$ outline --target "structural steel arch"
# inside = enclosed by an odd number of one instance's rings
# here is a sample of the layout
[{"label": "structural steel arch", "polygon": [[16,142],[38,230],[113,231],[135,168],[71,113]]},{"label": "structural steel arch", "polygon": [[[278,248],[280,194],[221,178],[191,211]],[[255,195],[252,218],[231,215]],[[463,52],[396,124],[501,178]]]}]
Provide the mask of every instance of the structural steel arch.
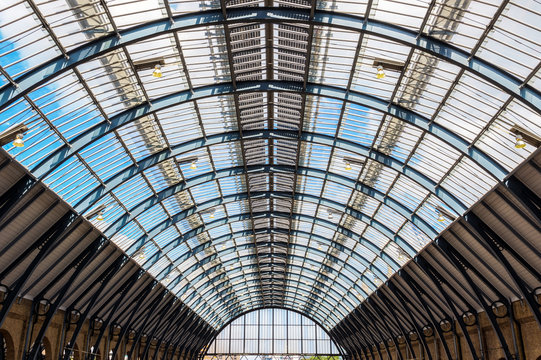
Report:
[{"label": "structural steel arch", "polygon": [[[166,160],[201,147],[231,141],[237,141],[242,138],[238,132],[230,132],[222,134],[214,135],[197,139],[172,147],[172,151],[166,150],[154,154],[119,172],[92,191],[73,206],[79,211],[84,212],[93,207],[95,203],[112,189],[127,181],[136,174]],[[453,195],[420,172],[391,157],[344,139],[335,139],[330,136],[307,132],[303,132],[300,138],[324,145],[333,145],[341,149],[349,150],[389,167],[398,172],[407,176],[438,197],[458,214],[466,210],[466,206]],[[261,130],[263,131],[244,132],[244,139],[252,139],[289,138],[296,135],[295,132],[278,130]]]},{"label": "structural steel arch", "polygon": [[187,102],[214,96],[248,92],[275,91],[293,92],[327,97],[367,107],[395,117],[428,132],[451,146],[480,165],[485,170],[500,181],[509,173],[497,162],[458,135],[411,110],[373,96],[350,90],[348,91],[331,86],[315,84],[307,84],[305,91],[300,83],[281,81],[258,81],[254,82],[240,83],[235,87],[230,83],[207,86],[200,88],[183,91],[152,100],[150,104],[143,104],[135,106],[111,118],[110,122],[106,122],[95,125],[78,136],[70,144],[55,151],[32,169],[33,174],[40,178],[44,177],[76,153],[96,141],[101,137],[144,116]]},{"label": "structural steel arch", "polygon": [[[331,229],[337,228],[339,233],[354,239],[359,238],[363,244],[376,254],[381,254],[381,250],[374,245],[370,241],[351,231],[333,223],[327,220],[311,216],[299,214],[293,214],[294,219],[313,221],[319,225],[325,226]],[[232,222],[249,219],[250,215],[246,213],[227,217],[215,220],[208,224],[208,227],[204,225],[193,230],[184,237],[173,240],[167,248],[172,249],[174,245],[184,241],[207,229],[212,229],[212,225],[216,227]],[[389,238],[391,232],[382,224],[373,220],[370,222],[375,225],[377,229],[383,231],[383,235],[388,238],[390,242],[394,241],[403,248],[407,250],[410,256],[414,256],[415,251],[408,242],[397,235]],[[287,218],[288,215],[284,213],[272,212],[274,213],[254,213],[254,218],[267,217],[271,214],[275,217],[282,217]],[[134,252],[140,249],[145,243],[147,239],[138,239],[137,243],[143,244],[140,246],[132,245],[132,249],[127,252]],[[326,243],[330,240],[319,236],[313,236]],[[152,256],[155,258],[150,261],[157,261],[161,252]],[[168,224],[161,223],[157,228],[165,228]],[[378,270],[383,277],[387,277]],[[393,260],[392,264],[397,264]]]},{"label": "structural steel arch", "polygon": [[541,94],[530,86],[487,62],[442,41],[392,24],[339,13],[316,10],[311,15],[310,10],[299,9],[255,7],[257,8],[237,8],[227,9],[227,19],[221,10],[212,10],[173,17],[144,24],[100,38],[67,53],[65,57],[60,56],[15,79],[16,85],[10,84],[0,91],[0,110],[33,89],[77,65],[113,50],[151,37],[170,32],[218,24],[229,24],[257,22],[285,23],[294,22],[312,25],[321,25],[342,28],[383,37],[435,55],[481,77],[533,107],[537,112],[541,114]]},{"label": "structural steel arch", "polygon": [[[104,230],[104,234],[108,236],[112,236],[130,221],[156,204],[182,191],[189,189],[193,186],[204,184],[208,182],[235,176],[246,174],[244,166],[233,168],[220,170],[199,175],[181,184],[173,185],[164,189],[157,193],[136,203],[129,209],[129,213],[124,215],[112,223]],[[341,175],[317,169],[306,167],[298,167],[297,173],[320,179],[326,179],[362,193],[389,207],[417,226],[429,237],[436,237],[437,231],[423,219],[414,213],[399,201],[390,196],[385,194],[378,190]],[[261,173],[287,173],[295,170],[292,167],[284,166],[258,166],[256,165],[247,167],[248,173],[257,171]],[[333,208],[338,211],[342,211],[343,207],[348,210],[344,213],[357,212],[349,206],[331,200],[321,199],[320,202]],[[188,211],[186,216],[193,215],[194,211]],[[200,209],[199,212],[207,209]],[[195,206],[199,208],[201,204]]]}]

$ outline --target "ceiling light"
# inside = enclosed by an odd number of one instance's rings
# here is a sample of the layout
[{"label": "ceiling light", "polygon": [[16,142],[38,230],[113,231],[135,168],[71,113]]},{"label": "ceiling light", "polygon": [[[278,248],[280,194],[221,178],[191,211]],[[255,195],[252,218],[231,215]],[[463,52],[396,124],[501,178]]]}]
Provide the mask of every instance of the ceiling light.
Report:
[{"label": "ceiling light", "polygon": [[209,217],[210,219],[214,219],[215,217],[215,209],[212,209],[209,213]]},{"label": "ceiling light", "polygon": [[153,77],[157,77],[158,78],[162,77],[161,65],[157,64],[158,65],[155,65],[153,72]]},{"label": "ceiling light", "polygon": [[[526,146],[526,144],[521,135],[520,134],[516,136],[515,148],[520,149],[525,148]],[[15,146],[15,141],[14,144]]]},{"label": "ceiling light", "polygon": [[438,212],[438,214],[437,221],[440,222],[444,222],[445,220],[445,218],[441,212]]},{"label": "ceiling light", "polygon": [[103,212],[107,206],[106,204],[101,204],[103,205],[100,205],[85,215],[88,220],[90,220],[94,218],[98,221],[104,221]]},{"label": "ceiling light", "polygon": [[516,142],[514,147],[518,149],[525,148],[527,144],[537,148],[541,147],[541,137],[524,128],[516,124],[511,127],[510,132],[515,135]]},{"label": "ceiling light", "polygon": [[403,251],[399,250],[398,253],[398,258],[399,260],[403,260],[405,259],[405,255]]},{"label": "ceiling light", "polygon": [[350,170],[352,169],[352,165],[357,165],[360,167],[361,167],[365,164],[365,160],[363,159],[359,159],[354,157],[344,156],[343,159],[342,159],[345,164],[345,170]]},{"label": "ceiling light", "polygon": [[322,245],[320,244],[318,244],[318,250],[322,250]]},{"label": "ceiling light", "polygon": [[455,216],[450,213],[442,207],[438,205],[438,206],[435,207],[435,209],[438,214],[437,220],[438,222],[442,222],[446,220],[447,219],[451,221],[453,221],[456,219]]},{"label": "ceiling light", "polygon": [[333,219],[333,213],[329,208],[328,210],[328,219],[331,220]]},{"label": "ceiling light", "polygon": [[143,247],[139,252],[138,255],[138,259],[143,260],[146,258],[145,252]]},{"label": "ceiling light", "polygon": [[385,71],[390,71],[400,73],[404,70],[405,64],[400,62],[395,61],[386,59],[374,59],[373,65],[371,65],[377,68],[377,70],[376,77],[379,79],[383,79],[385,76]]},{"label": "ceiling light", "polygon": [[16,139],[13,141],[12,145],[15,147],[24,147],[23,134],[19,133],[16,135]]},{"label": "ceiling light", "polygon": [[379,79],[383,79],[385,77],[385,73],[383,67],[384,66],[378,65],[377,69],[376,78]]},{"label": "ceiling light", "polygon": [[197,169],[197,164],[198,158],[197,156],[193,156],[191,157],[190,157],[182,159],[175,159],[177,163],[177,164],[182,165],[186,164],[190,164],[190,169],[195,170]]},{"label": "ceiling light", "polygon": [[3,146],[12,142],[12,145],[16,147],[23,147],[24,145],[23,136],[24,132],[28,131],[28,127],[23,124],[17,124],[10,127],[0,133],[0,146]]}]

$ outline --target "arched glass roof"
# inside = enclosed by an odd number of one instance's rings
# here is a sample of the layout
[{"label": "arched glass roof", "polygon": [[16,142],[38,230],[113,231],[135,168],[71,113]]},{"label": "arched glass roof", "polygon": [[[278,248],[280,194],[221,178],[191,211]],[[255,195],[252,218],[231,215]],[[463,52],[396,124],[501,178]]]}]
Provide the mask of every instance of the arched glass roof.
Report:
[{"label": "arched glass roof", "polygon": [[[241,313],[260,307],[278,306],[294,309],[312,317],[330,330],[412,257],[534,151],[541,124],[539,70],[541,4],[537,1],[470,1],[458,6],[452,1],[304,1],[282,0],[248,1],[7,0],[0,10],[0,133],[25,124],[24,147],[4,146],[12,155],[78,211],[88,216],[103,233],[216,329]],[[516,133],[528,140],[525,149],[514,149]],[[375,77],[380,65],[385,77]],[[100,210],[105,220],[96,220]]]}]

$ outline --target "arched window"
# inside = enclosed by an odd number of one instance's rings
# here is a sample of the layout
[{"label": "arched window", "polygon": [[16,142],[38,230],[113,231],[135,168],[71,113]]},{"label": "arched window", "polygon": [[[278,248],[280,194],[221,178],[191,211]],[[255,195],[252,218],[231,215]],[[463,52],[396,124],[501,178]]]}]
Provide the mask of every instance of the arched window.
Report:
[{"label": "arched window", "polygon": [[331,357],[338,359],[341,354],[340,350],[325,330],[312,320],[296,312],[282,309],[261,309],[243,315],[233,321],[223,329],[210,344],[206,354],[208,359],[215,359],[226,358],[230,355],[246,355],[248,360],[252,354],[264,360],[266,355],[303,355],[312,358],[316,356],[320,356],[327,359]]},{"label": "arched window", "polygon": [[43,340],[44,341],[40,344],[40,348],[38,354],[38,359],[41,360],[52,360],[52,348],[50,342],[47,338],[48,337],[44,337]]},{"label": "arched window", "polygon": [[0,360],[6,360],[8,359],[7,354],[7,344],[6,340],[1,332],[0,333]]},{"label": "arched window", "polygon": [[0,330],[0,360],[4,360],[13,359],[15,358],[15,350],[13,340],[10,334],[5,330]]}]

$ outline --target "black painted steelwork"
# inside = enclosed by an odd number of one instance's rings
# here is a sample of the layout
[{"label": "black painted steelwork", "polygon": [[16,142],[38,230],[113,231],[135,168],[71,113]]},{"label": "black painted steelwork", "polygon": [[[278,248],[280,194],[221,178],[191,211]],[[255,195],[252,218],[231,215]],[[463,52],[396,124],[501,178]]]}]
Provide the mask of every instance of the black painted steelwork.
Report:
[{"label": "black painted steelwork", "polygon": [[74,220],[76,217],[74,213],[69,212],[64,215],[47,231],[40,237],[25,251],[7,267],[0,274],[0,284],[5,276],[14,268],[29,256],[36,250],[40,250],[33,258],[31,262],[26,268],[25,272],[20,276],[10,289],[2,304],[2,308],[0,312],[0,327],[4,322],[7,315],[22,288],[37,266],[47,253],[50,247],[63,236],[70,232],[69,231],[74,229]]},{"label": "black painted steelwork", "polygon": [[516,285],[520,290],[524,298],[528,304],[539,326],[541,327],[541,312],[538,304],[532,291],[513,267],[503,253],[503,250],[509,250],[509,248],[504,240],[492,229],[477,216],[472,211],[464,216],[468,224],[475,230],[476,234],[488,244],[492,250],[494,255],[498,258]]}]

